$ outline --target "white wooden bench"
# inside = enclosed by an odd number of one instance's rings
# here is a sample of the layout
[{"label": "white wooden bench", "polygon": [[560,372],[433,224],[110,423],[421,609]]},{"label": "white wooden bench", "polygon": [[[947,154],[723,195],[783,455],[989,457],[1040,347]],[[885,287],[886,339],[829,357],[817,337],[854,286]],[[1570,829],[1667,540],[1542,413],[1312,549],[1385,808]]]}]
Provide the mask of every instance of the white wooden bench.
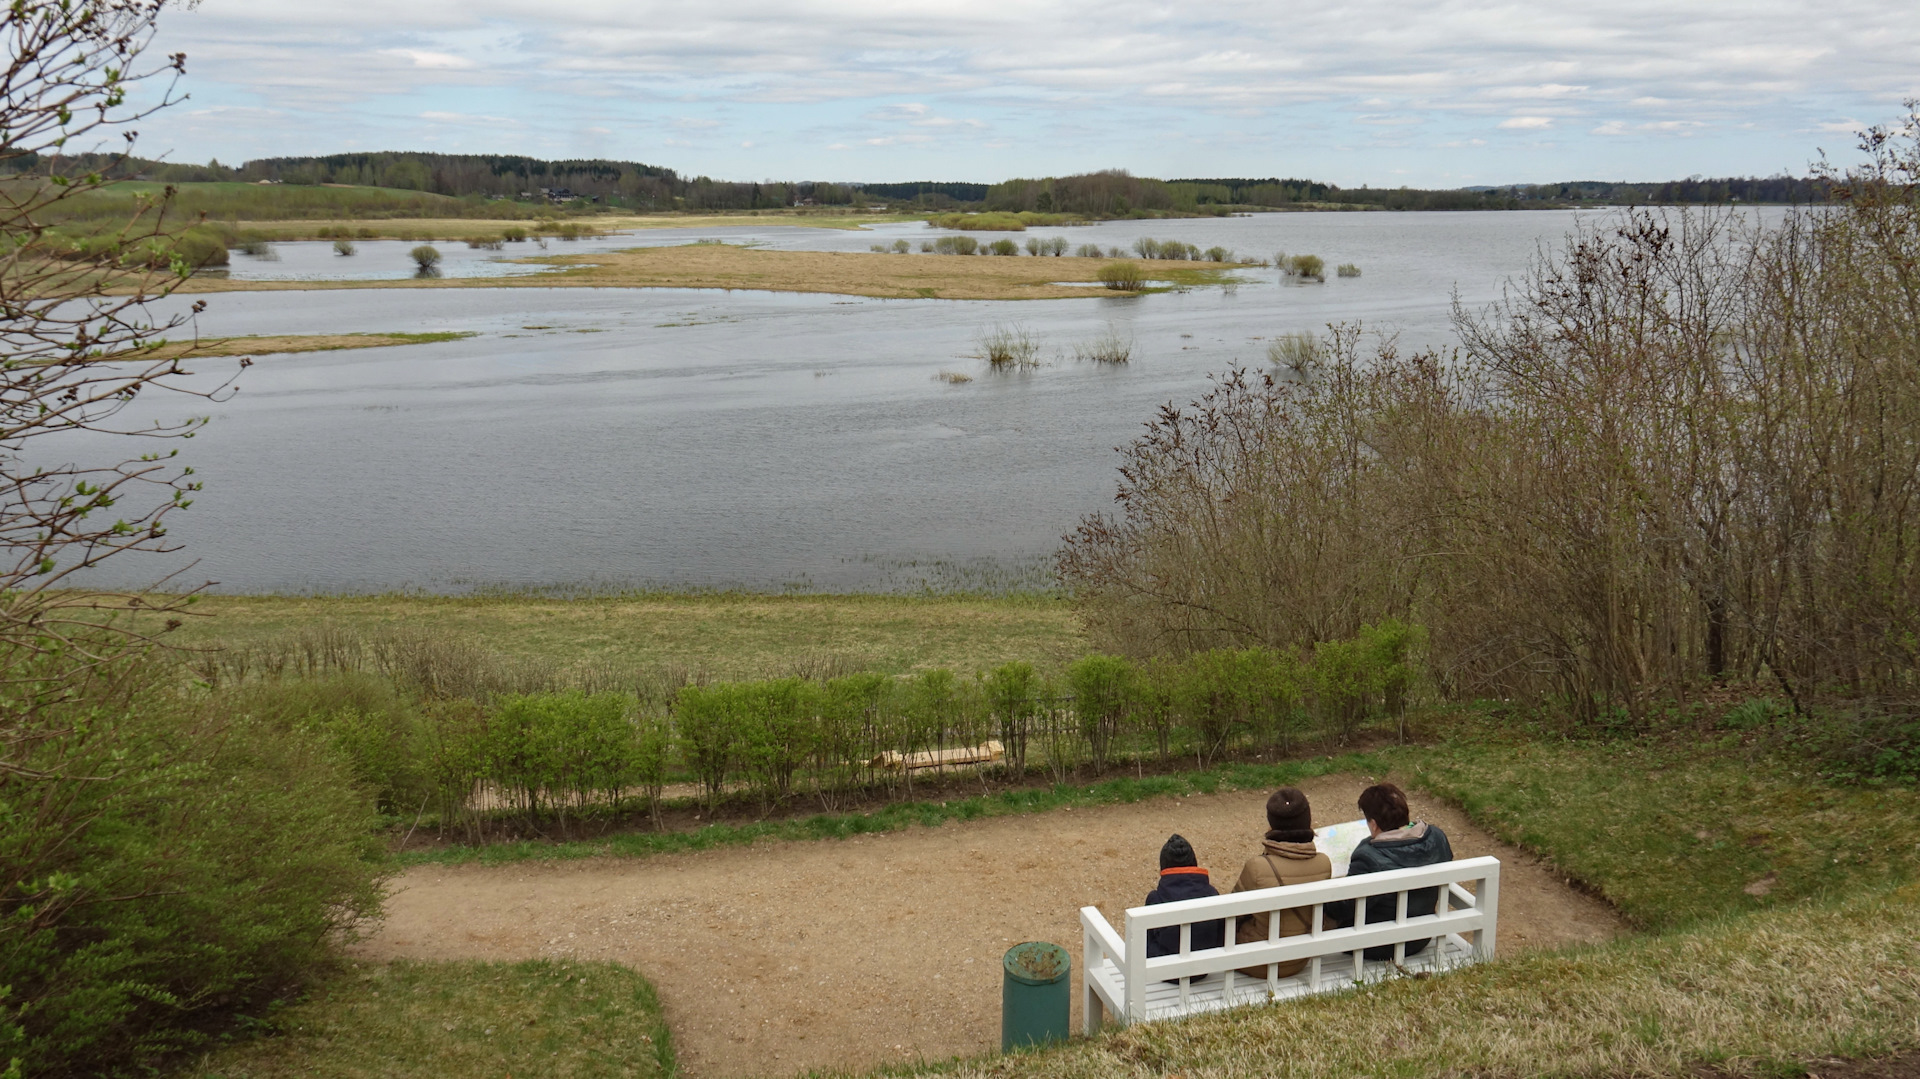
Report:
[{"label": "white wooden bench", "polygon": [[[1336,990],[1406,972],[1439,972],[1493,957],[1496,939],[1499,859],[1484,856],[1422,867],[1127,909],[1124,941],[1095,906],[1083,907],[1085,1030],[1098,1033],[1108,1016],[1122,1025],[1170,1018]],[[1331,927],[1324,918],[1324,904],[1397,892],[1397,916],[1390,922],[1366,923],[1365,902],[1355,902],[1357,925],[1343,929]],[[1192,923],[1225,920],[1225,947],[1194,952],[1190,947]],[[1167,926],[1180,926],[1179,953],[1149,958],[1146,953],[1147,931]],[[1236,919],[1269,912],[1269,940],[1235,944]],[[1310,908],[1308,934],[1280,938],[1278,910]],[[1435,915],[1408,917],[1409,891],[1440,888]],[[1288,978],[1277,978],[1275,964],[1307,959],[1307,968]],[[1393,960],[1365,961],[1364,949],[1392,945]],[[1433,941],[1421,953],[1407,957],[1406,944],[1425,939]],[[1237,970],[1262,966],[1268,970],[1265,978],[1248,977]]]}]

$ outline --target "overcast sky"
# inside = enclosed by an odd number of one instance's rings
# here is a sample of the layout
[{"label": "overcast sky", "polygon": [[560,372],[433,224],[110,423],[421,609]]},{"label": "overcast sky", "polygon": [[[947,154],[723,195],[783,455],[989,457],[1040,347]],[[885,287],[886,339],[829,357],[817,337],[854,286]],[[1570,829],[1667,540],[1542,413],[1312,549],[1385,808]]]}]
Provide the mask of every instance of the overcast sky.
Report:
[{"label": "overcast sky", "polygon": [[992,180],[1120,167],[1148,176],[1304,176],[1350,185],[1423,186],[1803,172],[1820,150],[1849,161],[1856,128],[1898,117],[1903,97],[1920,96],[1920,22],[1910,0],[1708,3],[1691,0],[1560,2],[1157,3],[1006,0],[660,3],[631,0],[206,0],[195,10],[168,11],[156,48],[188,53],[187,103],[143,123],[139,153],[184,161],[390,149],[632,159],[725,179]]}]

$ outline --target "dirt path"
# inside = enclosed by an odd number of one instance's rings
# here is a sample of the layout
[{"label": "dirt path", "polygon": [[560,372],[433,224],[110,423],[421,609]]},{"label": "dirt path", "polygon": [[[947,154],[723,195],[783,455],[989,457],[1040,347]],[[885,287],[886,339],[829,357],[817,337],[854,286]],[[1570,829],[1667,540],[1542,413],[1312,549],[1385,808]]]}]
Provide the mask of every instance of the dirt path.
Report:
[{"label": "dirt path", "polygon": [[[560,956],[619,961],[639,969],[659,987],[685,1073],[706,1079],[876,1065],[989,1052],[999,1046],[999,956],[1014,942],[1049,939],[1067,948],[1075,963],[1074,1024],[1079,1025],[1079,907],[1096,904],[1114,923],[1155,884],[1158,848],[1172,830],[1187,836],[1224,891],[1264,831],[1264,793],[1246,792],[948,825],[834,842],[782,843],[646,859],[413,869],[397,883],[385,929],[358,949],[366,958],[503,959]],[[1502,857],[1501,952],[1605,939],[1624,930],[1612,909],[1569,888],[1537,860],[1476,830],[1454,809],[1415,793],[1415,813],[1447,831],[1458,858],[1492,854]],[[1306,784],[1318,825],[1353,818],[1361,777],[1329,777]]]}]

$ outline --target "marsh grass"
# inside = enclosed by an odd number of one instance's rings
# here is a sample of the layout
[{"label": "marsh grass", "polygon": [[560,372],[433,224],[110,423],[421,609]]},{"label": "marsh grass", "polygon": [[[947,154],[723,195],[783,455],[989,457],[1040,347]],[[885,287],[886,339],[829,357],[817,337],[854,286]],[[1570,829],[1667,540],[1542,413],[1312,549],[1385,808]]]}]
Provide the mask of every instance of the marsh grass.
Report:
[{"label": "marsh grass", "polygon": [[1342,263],[1336,269],[1336,275],[1340,278],[1357,278],[1361,276],[1361,270],[1356,264],[1348,263]]},{"label": "marsh grass", "polygon": [[1115,324],[1109,323],[1101,334],[1085,342],[1075,343],[1073,351],[1077,361],[1113,364],[1124,364],[1130,361],[1135,342],[1131,333],[1122,333]]},{"label": "marsh grass", "polygon": [[343,968],[301,1001],[270,1013],[261,1038],[212,1053],[179,1074],[181,1079],[278,1079],[296,1076],[380,1076],[389,1079],[427,1079],[511,1075],[583,1079],[603,1077],[666,1079],[677,1072],[674,1050],[655,990],[639,973],[614,963],[571,960],[533,960],[518,962],[431,962],[355,963]]},{"label": "marsh grass", "polygon": [[352,239],[342,238],[333,240],[333,249],[338,256],[352,256],[357,253],[357,249]]},{"label": "marsh grass", "polygon": [[1039,343],[1027,327],[1020,323],[1003,324],[997,323],[981,333],[976,339],[977,355],[985,359],[995,368],[1022,368],[1039,366]]},{"label": "marsh grass", "polygon": [[943,370],[934,375],[935,380],[952,385],[962,385],[973,381],[972,376],[959,372]]},{"label": "marsh grass", "polygon": [[278,257],[277,253],[271,243],[260,239],[245,239],[234,245],[245,255],[265,261],[276,261]]}]

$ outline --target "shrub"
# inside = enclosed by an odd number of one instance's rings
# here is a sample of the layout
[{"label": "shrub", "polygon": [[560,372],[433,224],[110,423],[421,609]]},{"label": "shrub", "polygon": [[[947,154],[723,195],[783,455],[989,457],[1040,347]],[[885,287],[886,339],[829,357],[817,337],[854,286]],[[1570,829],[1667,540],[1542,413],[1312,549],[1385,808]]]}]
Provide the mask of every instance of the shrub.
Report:
[{"label": "shrub", "polygon": [[990,707],[1000,724],[1000,739],[1005,748],[1009,770],[1016,779],[1024,776],[1027,763],[1028,746],[1035,709],[1033,700],[1037,686],[1036,674],[1031,665],[1024,662],[1010,662],[993,670],[984,681]]},{"label": "shrub", "polygon": [[419,271],[423,275],[435,272],[438,265],[441,260],[441,256],[437,249],[430,245],[422,244],[411,249],[410,256],[415,261]]},{"label": "shrub", "polygon": [[504,241],[513,243],[524,242],[527,238],[527,231],[518,227],[511,227],[504,230],[502,237]]},{"label": "shrub", "polygon": [[1087,243],[1078,246],[1074,252],[1077,257],[1096,258],[1102,258],[1106,256],[1099,244]]},{"label": "shrub", "polygon": [[1029,255],[1037,257],[1041,256],[1047,248],[1045,246],[1047,242],[1035,237],[1028,239],[1025,244],[1025,248]]},{"label": "shrub", "polygon": [[1298,277],[1307,280],[1324,281],[1325,262],[1319,257],[1314,255],[1295,255],[1288,258],[1285,264],[1285,271],[1288,276]]},{"label": "shrub", "polygon": [[582,809],[594,803],[615,804],[629,780],[635,752],[635,730],[630,718],[637,709],[637,701],[622,693],[587,694],[574,690],[565,692],[512,695],[501,698],[489,726],[487,749],[488,777],[533,819],[538,819],[544,808],[556,812],[564,826],[568,809]]},{"label": "shrub", "polygon": [[891,249],[888,245],[876,243],[870,245],[870,252],[877,253],[889,253]]},{"label": "shrub", "polygon": [[1029,331],[1021,324],[996,324],[977,338],[978,354],[996,368],[1010,366],[1026,367],[1038,365],[1038,343]]},{"label": "shrub", "polygon": [[1233,261],[1232,251],[1220,246],[1209,247],[1204,253],[1204,257],[1208,261],[1219,263]]},{"label": "shrub", "polygon": [[770,805],[791,793],[794,774],[813,752],[814,726],[812,721],[819,708],[815,686],[800,679],[792,678],[738,686],[740,763],[764,805]]},{"label": "shrub", "polygon": [[352,256],[356,254],[357,249],[352,239],[340,238],[333,241],[333,249],[338,256]]},{"label": "shrub", "polygon": [[910,243],[905,239],[896,239],[892,245],[891,248],[894,253],[905,254],[909,253],[911,249]]},{"label": "shrub", "polygon": [[1132,704],[1134,672],[1132,665],[1120,657],[1095,654],[1081,658],[1067,668],[1067,682],[1075,697],[1075,709],[1081,733],[1087,742],[1090,754],[1096,768],[1104,769],[1113,743]]},{"label": "shrub", "polygon": [[1144,286],[1145,278],[1139,266],[1131,262],[1112,262],[1098,270],[1097,278],[1109,291],[1138,291]]},{"label": "shrub", "polygon": [[1020,248],[1018,244],[1010,239],[1000,239],[993,242],[987,246],[991,254],[998,256],[1018,256]]},{"label": "shrub", "polygon": [[237,245],[241,252],[250,257],[266,259],[276,257],[273,246],[267,241],[260,239],[248,239],[241,242]]},{"label": "shrub", "polygon": [[934,250],[941,254],[974,255],[979,250],[980,244],[974,237],[964,236],[956,236],[940,237],[934,243]]},{"label": "shrub", "polygon": [[923,241],[920,246],[921,253],[934,253],[936,249],[936,244],[932,241]]},{"label": "shrub", "polygon": [[29,768],[61,758],[67,774],[37,781],[17,776],[0,785],[0,983],[9,989],[0,1006],[0,1059],[16,1059],[27,1075],[130,1074],[158,1069],[172,1054],[208,1045],[232,1016],[281,997],[329,959],[332,946],[379,910],[383,869],[371,801],[322,736],[244,716],[187,709],[158,693],[154,699],[95,703],[63,737],[34,745],[12,762]]},{"label": "shrub", "polygon": [[1361,276],[1361,270],[1356,264],[1348,263],[1344,263],[1337,266],[1336,273],[1339,278],[1357,278]]},{"label": "shrub", "polygon": [[466,246],[470,249],[497,250],[503,250],[504,238],[496,236],[473,236],[465,239]]},{"label": "shrub", "polygon": [[709,807],[716,805],[738,761],[737,745],[743,724],[741,695],[737,687],[726,685],[706,686],[687,686],[680,691],[675,709],[676,744],[684,761],[706,793]]},{"label": "shrub", "polygon": [[1053,257],[1061,257],[1065,255],[1069,246],[1069,241],[1063,236],[1056,236],[1044,242],[1045,253]]}]

